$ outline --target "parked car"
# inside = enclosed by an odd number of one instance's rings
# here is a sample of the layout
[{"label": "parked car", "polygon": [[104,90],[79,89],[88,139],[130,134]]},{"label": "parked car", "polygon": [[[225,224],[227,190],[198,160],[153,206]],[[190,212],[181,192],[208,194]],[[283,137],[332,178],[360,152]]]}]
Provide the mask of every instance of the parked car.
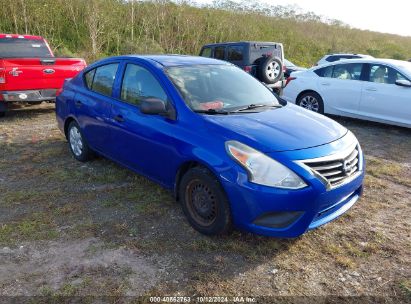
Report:
[{"label": "parked car", "polygon": [[291,73],[297,71],[302,71],[307,70],[307,69],[303,67],[297,66],[293,63],[290,61],[286,59],[284,59],[284,67],[285,65],[284,73],[284,77],[286,80],[289,76],[290,78]]},{"label": "parked car", "polygon": [[364,58],[365,59],[370,59],[374,58],[373,56],[361,54],[352,54],[342,53],[340,54],[330,54],[326,55],[319,60],[315,65],[316,66],[317,66],[333,62],[341,60],[358,59]]},{"label": "parked car", "polygon": [[358,60],[341,61],[300,72],[292,73],[289,83],[284,91],[283,98],[312,111],[369,120],[407,127],[411,127],[411,62],[383,59],[356,59]]},{"label": "parked car", "polygon": [[199,57],[164,55],[138,56],[134,55],[103,59],[93,64],[66,83],[56,102],[57,125],[65,135],[74,158],[80,161],[88,161],[94,152],[109,158],[173,191],[191,225],[203,234],[226,234],[233,227],[268,236],[293,237],[333,220],[349,209],[361,195],[364,172],[364,161],[360,146],[354,135],[338,123],[324,116],[278,100],[273,93],[260,82],[234,65],[217,60]]},{"label": "parked car", "polygon": [[243,41],[245,42],[229,42],[210,44],[204,45],[200,52],[200,56],[228,61],[238,66],[258,79],[279,94],[281,93],[282,89],[285,85],[285,81],[283,74],[285,68],[284,63],[284,49],[282,43],[268,42]]},{"label": "parked car", "polygon": [[43,101],[54,101],[58,90],[62,88],[63,83],[65,79],[73,77],[86,66],[85,60],[77,58],[55,58],[46,40],[40,36],[20,35],[0,34],[0,116],[4,116],[9,103],[20,102],[35,104],[41,103]]}]

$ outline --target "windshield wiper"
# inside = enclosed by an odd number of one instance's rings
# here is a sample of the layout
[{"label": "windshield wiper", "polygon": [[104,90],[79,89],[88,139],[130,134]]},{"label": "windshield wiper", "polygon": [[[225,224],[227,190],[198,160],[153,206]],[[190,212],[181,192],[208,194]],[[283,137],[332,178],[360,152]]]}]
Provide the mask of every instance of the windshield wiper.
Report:
[{"label": "windshield wiper", "polygon": [[271,107],[278,108],[282,107],[280,105],[276,106],[277,105],[258,104],[251,104],[247,106],[246,107],[235,110],[234,112],[239,112],[244,111],[251,110],[262,107]]},{"label": "windshield wiper", "polygon": [[228,115],[229,113],[229,112],[222,110],[224,111],[212,109],[207,109],[209,110],[194,110],[195,113],[200,113],[212,115]]}]

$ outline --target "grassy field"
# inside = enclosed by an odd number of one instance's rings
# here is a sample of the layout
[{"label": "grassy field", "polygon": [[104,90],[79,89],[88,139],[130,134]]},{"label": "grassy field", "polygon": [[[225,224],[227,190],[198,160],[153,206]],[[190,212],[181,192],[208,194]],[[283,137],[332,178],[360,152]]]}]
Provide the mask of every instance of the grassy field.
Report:
[{"label": "grassy field", "polygon": [[411,130],[407,129],[353,120],[337,118],[339,122],[354,132],[359,139],[366,155],[367,167],[364,196],[351,210],[339,219],[293,240],[266,238],[238,232],[230,236],[211,238],[200,235],[187,224],[180,207],[170,194],[157,185],[103,158],[85,164],[74,160],[70,153],[66,142],[55,123],[54,105],[43,104],[35,107],[18,108],[0,122],[0,296],[26,295],[66,296],[79,295],[109,295],[115,297],[141,295],[207,295],[246,296],[275,295],[288,296],[333,295],[350,296],[369,295],[385,297],[399,296],[411,300],[411,200]]}]

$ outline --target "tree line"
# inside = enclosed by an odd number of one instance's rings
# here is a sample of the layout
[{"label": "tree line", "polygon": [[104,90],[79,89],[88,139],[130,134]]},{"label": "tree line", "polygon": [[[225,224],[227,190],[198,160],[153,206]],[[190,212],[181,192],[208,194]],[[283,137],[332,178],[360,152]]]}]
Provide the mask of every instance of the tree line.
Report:
[{"label": "tree line", "polygon": [[86,58],[88,62],[106,56],[135,53],[159,53],[198,54],[202,45],[206,43],[243,40],[272,41],[284,43],[286,57],[299,65],[310,66],[326,53],[337,52],[349,52],[369,54],[378,57],[401,59],[411,59],[411,38],[394,35],[354,29],[336,20],[327,20],[312,13],[299,14],[293,7],[252,5],[248,2],[238,3],[227,0],[216,0],[213,4],[200,7],[189,1],[175,2],[164,0],[143,1],[124,0],[0,0],[1,9],[0,16],[0,32],[38,35],[45,36],[57,56],[80,56]]}]

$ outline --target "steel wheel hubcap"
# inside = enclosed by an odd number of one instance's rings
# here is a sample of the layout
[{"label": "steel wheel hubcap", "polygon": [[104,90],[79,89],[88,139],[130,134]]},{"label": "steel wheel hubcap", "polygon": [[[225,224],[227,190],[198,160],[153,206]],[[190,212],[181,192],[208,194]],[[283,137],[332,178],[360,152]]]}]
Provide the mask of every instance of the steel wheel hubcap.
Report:
[{"label": "steel wheel hubcap", "polygon": [[83,144],[81,135],[77,127],[72,127],[70,130],[69,135],[69,139],[71,148],[73,152],[76,156],[80,156],[82,154],[83,148]]},{"label": "steel wheel hubcap", "polygon": [[215,222],[217,215],[217,202],[214,193],[205,183],[200,180],[193,180],[188,184],[186,192],[186,199],[188,210],[197,223],[203,226],[209,226]]},{"label": "steel wheel hubcap", "polygon": [[319,111],[319,104],[318,100],[314,97],[310,95],[303,97],[300,103],[300,106],[307,109],[312,111],[317,112]]},{"label": "steel wheel hubcap", "polygon": [[276,79],[280,73],[280,66],[277,62],[273,61],[274,62],[270,62],[267,67],[265,72],[267,77],[272,80]]}]

